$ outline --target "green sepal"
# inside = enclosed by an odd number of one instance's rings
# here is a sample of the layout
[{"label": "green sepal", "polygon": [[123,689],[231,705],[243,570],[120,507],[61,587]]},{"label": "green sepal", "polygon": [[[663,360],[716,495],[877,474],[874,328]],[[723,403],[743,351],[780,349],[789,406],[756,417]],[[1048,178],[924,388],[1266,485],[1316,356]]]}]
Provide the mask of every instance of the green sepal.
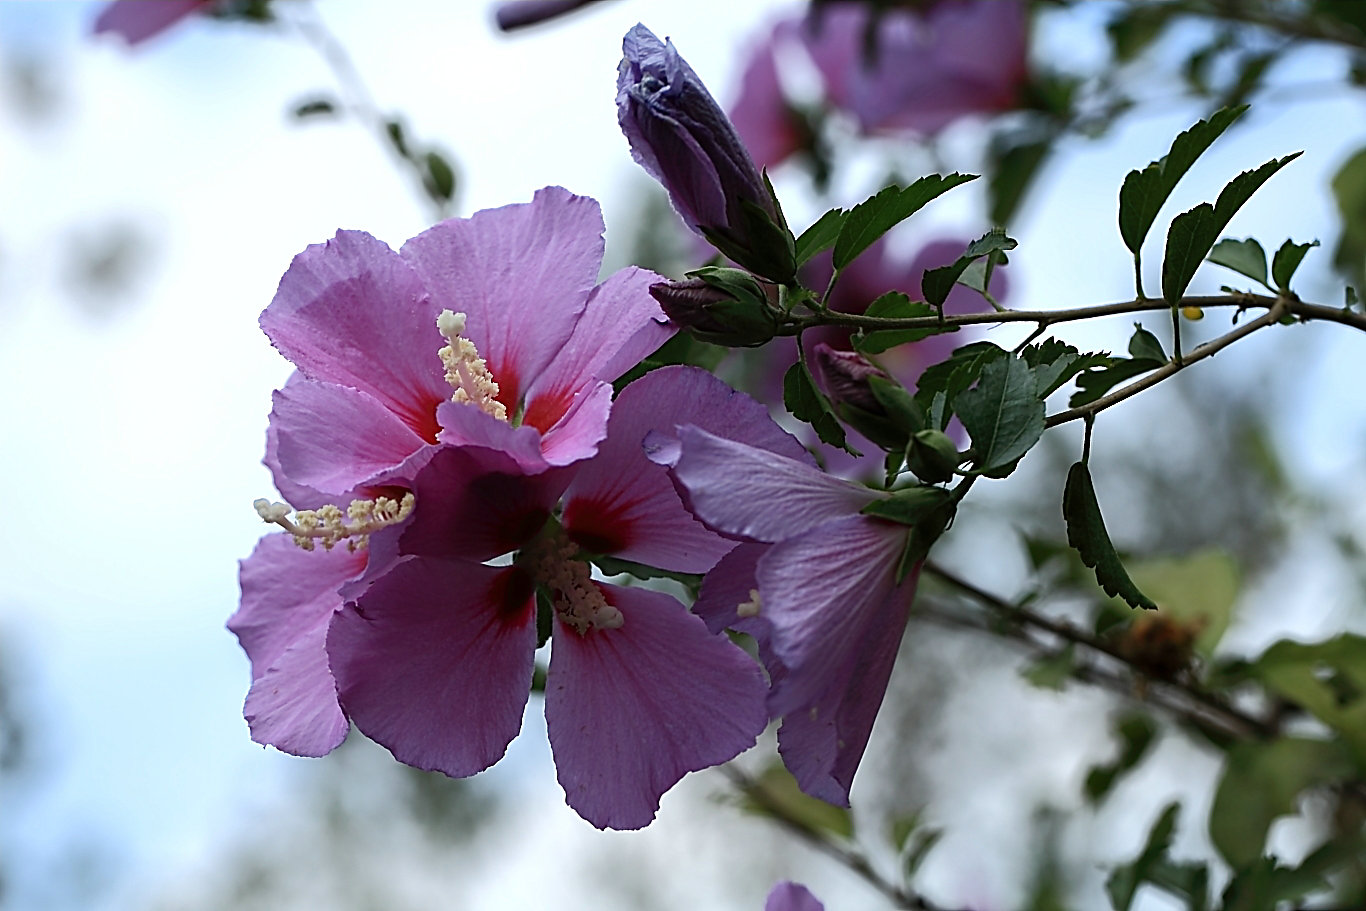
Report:
[{"label": "green sepal", "polygon": [[952,501],[952,494],[943,488],[928,486],[916,486],[895,491],[885,498],[876,499],[860,510],[861,514],[875,517],[912,527],[924,520],[931,514]]}]

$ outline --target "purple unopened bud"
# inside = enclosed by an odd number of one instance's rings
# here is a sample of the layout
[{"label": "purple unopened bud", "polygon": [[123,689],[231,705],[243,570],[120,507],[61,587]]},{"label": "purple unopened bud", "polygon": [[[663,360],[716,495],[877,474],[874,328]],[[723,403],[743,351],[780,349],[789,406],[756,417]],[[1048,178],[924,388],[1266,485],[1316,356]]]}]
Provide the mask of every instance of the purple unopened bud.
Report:
[{"label": "purple unopened bud", "polygon": [[874,413],[882,412],[882,408],[873,393],[869,384],[869,377],[876,376],[891,381],[889,376],[855,352],[836,349],[824,343],[819,343],[812,348],[814,366],[827,394],[835,405],[846,404]]},{"label": "purple unopened bud", "polygon": [[650,287],[650,292],[672,322],[704,341],[732,347],[762,345],[773,338],[778,328],[778,321],[761,286],[749,274],[733,269],[706,269],[693,273],[687,280],[656,283]]},{"label": "purple unopened bud", "polygon": [[905,451],[909,440],[924,424],[923,414],[909,393],[893,378],[855,352],[835,349],[824,343],[819,343],[811,348],[811,359],[815,374],[840,419],[889,452]]},{"label": "purple unopened bud", "polygon": [[619,122],[638,163],[667,189],[675,209],[690,227],[713,243],[722,253],[759,274],[780,281],[790,281],[795,270],[793,240],[774,197],[727,116],[669,41],[662,42],[643,25],[636,25],[623,39],[624,58],[619,66],[617,102]]},{"label": "purple unopened bud", "polygon": [[501,31],[510,31],[538,24],[591,4],[593,0],[513,0],[499,4],[495,12],[496,23]]}]

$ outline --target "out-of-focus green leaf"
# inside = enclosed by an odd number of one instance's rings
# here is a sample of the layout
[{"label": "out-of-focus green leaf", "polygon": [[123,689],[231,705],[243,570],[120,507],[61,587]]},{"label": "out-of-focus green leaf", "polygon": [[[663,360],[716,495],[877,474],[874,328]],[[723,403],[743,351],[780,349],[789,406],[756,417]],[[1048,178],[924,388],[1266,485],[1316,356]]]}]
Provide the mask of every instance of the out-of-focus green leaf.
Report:
[{"label": "out-of-focus green leaf", "polygon": [[1217,242],[1210,252],[1208,258],[1210,262],[1227,267],[1270,288],[1267,279],[1267,260],[1265,251],[1259,242],[1252,237],[1240,241],[1230,238],[1226,238]]},{"label": "out-of-focus green leaf", "polygon": [[1115,15],[1106,25],[1117,62],[1127,62],[1134,59],[1146,49],[1163,33],[1178,11],[1168,4],[1138,4],[1121,6]]},{"label": "out-of-focus green leaf", "polygon": [[315,97],[296,103],[291,113],[296,119],[303,120],[321,117],[333,116],[337,114],[336,103],[331,98],[323,97]]},{"label": "out-of-focus green leaf", "polygon": [[1256,679],[1285,698],[1294,702],[1338,732],[1361,768],[1366,771],[1366,637],[1344,634],[1329,640],[1316,643],[1303,643],[1282,640],[1273,645],[1244,669],[1244,675]]},{"label": "out-of-focus green leaf", "polygon": [[893,227],[908,218],[931,200],[959,185],[975,179],[976,175],[954,173],[946,176],[936,174],[923,177],[906,187],[888,187],[848,211],[834,244],[833,262],[836,269],[842,269]]},{"label": "out-of-focus green leaf", "polygon": [[1040,140],[1011,143],[992,141],[992,165],[988,186],[988,217],[993,224],[1008,224],[1018,209],[1028,189],[1036,178],[1052,149],[1053,137]]},{"label": "out-of-focus green leaf", "polygon": [[1122,237],[1130,252],[1137,254],[1161,207],[1170,195],[1180,179],[1208,148],[1247,108],[1222,109],[1178,135],[1166,155],[1141,170],[1131,171],[1124,180],[1119,197],[1119,223]]},{"label": "out-of-focus green leaf", "polygon": [[1179,863],[1171,861],[1167,856],[1175,830],[1180,808],[1179,803],[1172,802],[1164,809],[1152,826],[1145,846],[1134,861],[1113,870],[1106,884],[1106,890],[1115,911],[1129,911],[1139,887],[1145,883],[1150,883],[1185,900],[1190,911],[1205,911],[1208,905],[1208,872],[1203,864]]},{"label": "out-of-focus green leaf", "polygon": [[1299,738],[1284,738],[1270,742],[1248,741],[1235,744],[1229,752],[1223,776],[1216,791],[1210,814],[1210,836],[1217,850],[1235,868],[1247,867],[1263,856],[1267,832],[1276,818],[1293,812],[1299,795],[1307,789],[1343,780],[1353,773],[1352,763],[1340,742]]},{"label": "out-of-focus green leaf", "polygon": [[1342,232],[1334,252],[1334,266],[1352,283],[1359,286],[1366,282],[1366,147],[1351,156],[1332,178],[1331,185],[1342,225]]},{"label": "out-of-focus green leaf", "polygon": [[1037,390],[1034,374],[1024,359],[1014,356],[994,360],[984,366],[977,385],[957,395],[955,409],[972,441],[974,462],[979,471],[988,472],[1015,462],[1039,440],[1045,428],[1045,405]]},{"label": "out-of-focus green leaf", "polygon": [[1084,792],[1089,802],[1098,803],[1107,795],[1121,777],[1133,769],[1147,754],[1157,732],[1156,726],[1148,715],[1139,713],[1132,713],[1119,718],[1115,726],[1115,732],[1121,742],[1118,756],[1111,762],[1095,766],[1088,772],[1084,785]]},{"label": "out-of-focus green leaf", "polygon": [[1208,549],[1182,557],[1137,561],[1129,565],[1129,573],[1137,586],[1152,598],[1164,618],[1181,624],[1200,628],[1193,645],[1196,652],[1208,658],[1228,627],[1240,588],[1240,576],[1237,564],[1231,556],[1221,550]]},{"label": "out-of-focus green leaf", "polygon": [[740,807],[746,811],[757,815],[772,816],[774,812],[770,807],[780,808],[782,817],[795,820],[806,827],[847,839],[852,838],[854,830],[853,818],[849,810],[809,796],[801,791],[795,779],[780,762],[771,765],[753,781],[753,788],[740,797]]},{"label": "out-of-focus green leaf", "polygon": [[429,194],[437,201],[443,203],[448,202],[452,199],[455,189],[455,175],[454,170],[448,161],[439,153],[435,151],[428,151],[423,158],[426,169],[427,178],[426,183]]},{"label": "out-of-focus green leaf", "polygon": [[1156,605],[1138,588],[1125,571],[1105,528],[1089,471],[1085,463],[1077,462],[1069,471],[1063,498],[1063,509],[1069,543],[1078,553],[1084,563],[1095,570],[1097,581],[1106,593],[1121,598],[1133,608],[1155,609]]},{"label": "out-of-focus green leaf", "polygon": [[1032,684],[1043,689],[1061,691],[1076,668],[1074,646],[1070,642],[1064,649],[1053,655],[1043,657],[1022,669],[1021,674]]},{"label": "out-of-focus green leaf", "polygon": [[1214,205],[1203,203],[1175,218],[1169,228],[1162,270],[1162,293],[1167,303],[1176,306],[1184,294],[1200,263],[1210,251],[1218,237],[1238,210],[1266,180],[1282,167],[1303,153],[1296,152],[1279,159],[1273,159],[1253,170],[1242,172],[1224,187]]},{"label": "out-of-focus green leaf", "polygon": [[1320,245],[1318,240],[1298,244],[1288,238],[1273,256],[1272,275],[1277,288],[1288,293],[1291,279],[1309,249]]},{"label": "out-of-focus green leaf", "polygon": [[1265,856],[1257,859],[1249,866],[1237,871],[1222,895],[1220,911],[1277,911],[1286,902],[1298,902],[1310,894],[1326,890],[1330,885],[1321,873],[1307,869],[1281,866],[1274,857]]}]

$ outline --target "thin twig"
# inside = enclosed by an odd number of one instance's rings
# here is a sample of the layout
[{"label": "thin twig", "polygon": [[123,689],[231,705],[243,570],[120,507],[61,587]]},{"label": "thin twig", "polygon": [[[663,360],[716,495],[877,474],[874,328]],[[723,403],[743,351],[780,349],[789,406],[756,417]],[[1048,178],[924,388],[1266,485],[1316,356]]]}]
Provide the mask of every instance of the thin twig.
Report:
[{"label": "thin twig", "polygon": [[[1085,632],[1066,622],[1053,619],[1037,613],[992,594],[933,562],[924,564],[924,571],[971,597],[990,610],[1017,622],[1042,630],[1067,642],[1082,646],[1105,655],[1133,669],[1135,673],[1143,674],[1116,644]],[[1275,725],[1238,709],[1216,694],[1211,693],[1192,683],[1173,680],[1162,680],[1163,684],[1181,691],[1185,696],[1224,719],[1235,727],[1260,738],[1274,737],[1277,732]]]},{"label": "thin twig", "polygon": [[899,887],[879,874],[862,852],[833,841],[822,832],[805,821],[791,815],[781,801],[774,799],[761,782],[757,781],[735,766],[727,764],[718,769],[729,778],[733,785],[788,831],[857,874],[894,903],[896,907],[913,911],[947,911],[918,894]]}]

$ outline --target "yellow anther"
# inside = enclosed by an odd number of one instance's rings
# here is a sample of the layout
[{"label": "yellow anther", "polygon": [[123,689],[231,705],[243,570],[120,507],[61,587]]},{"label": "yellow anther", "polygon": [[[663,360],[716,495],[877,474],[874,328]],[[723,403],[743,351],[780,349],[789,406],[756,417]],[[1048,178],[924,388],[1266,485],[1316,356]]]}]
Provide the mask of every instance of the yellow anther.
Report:
[{"label": "yellow anther", "polygon": [[506,407],[497,399],[500,389],[485,361],[479,354],[474,344],[463,336],[466,322],[466,314],[443,310],[437,319],[438,330],[449,344],[438,351],[445,369],[445,379],[454,389],[451,401],[472,404],[499,420],[508,421]]},{"label": "yellow anther", "polygon": [[749,593],[750,599],[737,605],[737,616],[740,618],[747,618],[760,615],[761,605],[760,595],[757,589],[751,589]]},{"label": "yellow anther", "polygon": [[313,510],[298,510],[292,522],[288,517],[291,510],[289,505],[258,499],[253,504],[258,514],[267,523],[279,525],[291,534],[296,545],[305,550],[313,550],[319,542],[328,550],[344,540],[352,553],[368,546],[369,535],[406,519],[413,509],[415,498],[412,493],[406,493],[399,501],[384,496],[369,500],[358,499],[351,502],[345,513],[336,505],[328,504]]},{"label": "yellow anther", "polygon": [[592,580],[590,564],[574,558],[578,548],[560,534],[540,538],[524,549],[519,561],[528,567],[537,581],[549,590],[553,607],[561,622],[582,635],[593,629],[616,629],[623,626],[624,618],[620,610],[608,603],[602,591]]}]

